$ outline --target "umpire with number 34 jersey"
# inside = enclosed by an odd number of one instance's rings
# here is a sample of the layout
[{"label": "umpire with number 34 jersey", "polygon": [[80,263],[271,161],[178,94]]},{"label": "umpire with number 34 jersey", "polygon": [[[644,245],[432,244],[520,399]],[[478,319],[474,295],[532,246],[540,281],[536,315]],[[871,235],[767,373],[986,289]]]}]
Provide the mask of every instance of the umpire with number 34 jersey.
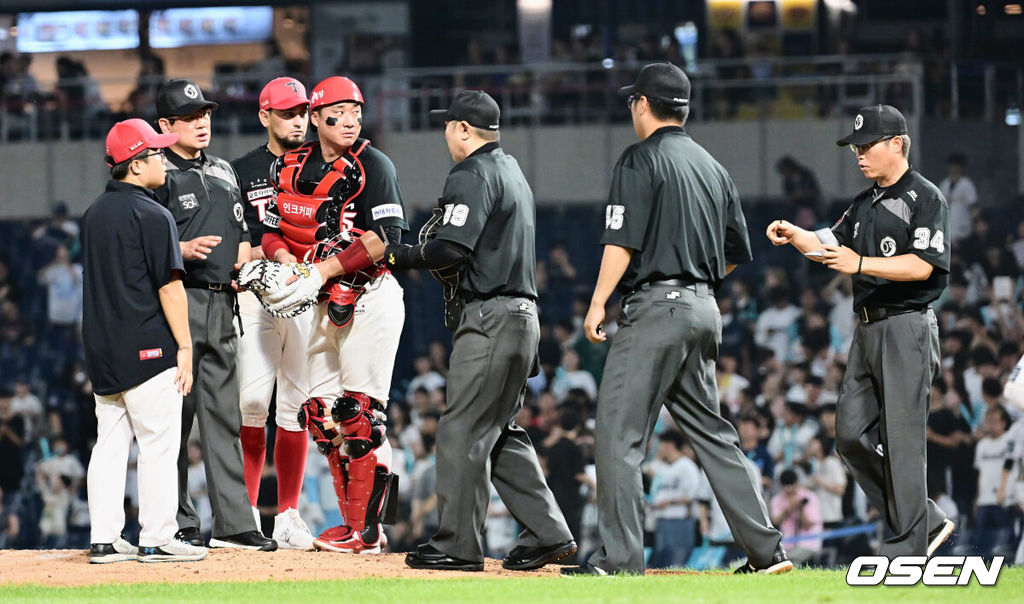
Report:
[{"label": "umpire with number 34 jersey", "polygon": [[779,219],[769,224],[766,234],[774,245],[792,244],[808,257],[840,272],[853,275],[854,309],[858,319],[837,404],[836,449],[875,508],[883,511],[891,533],[881,545],[881,556],[931,555],[952,532],[954,525],[926,493],[926,426],[932,382],[940,363],[938,325],[930,303],[940,296],[947,283],[951,256],[945,239],[949,224],[948,205],[936,186],[909,167],[910,141],[905,118],[896,108],[884,104],[861,108],[853,122],[853,131],[836,144],[852,148],[864,176],[876,184],[859,194],[831,230],[836,241],[832,241],[827,230],[812,233]]}]

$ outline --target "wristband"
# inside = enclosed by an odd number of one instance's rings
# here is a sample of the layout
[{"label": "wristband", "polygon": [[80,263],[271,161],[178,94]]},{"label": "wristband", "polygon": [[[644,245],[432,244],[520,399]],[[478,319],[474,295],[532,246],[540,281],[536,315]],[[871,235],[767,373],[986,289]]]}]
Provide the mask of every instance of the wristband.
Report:
[{"label": "wristband", "polygon": [[864,256],[862,254],[859,258],[859,260],[857,272],[858,275],[861,274],[862,269],[862,265]]}]

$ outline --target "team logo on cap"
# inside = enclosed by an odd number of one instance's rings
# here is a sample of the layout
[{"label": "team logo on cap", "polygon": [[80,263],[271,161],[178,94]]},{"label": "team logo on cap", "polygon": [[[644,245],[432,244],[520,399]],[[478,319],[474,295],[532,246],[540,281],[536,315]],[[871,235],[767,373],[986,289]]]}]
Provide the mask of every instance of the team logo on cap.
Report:
[{"label": "team logo on cap", "polygon": [[854,124],[854,128],[855,130],[859,130],[863,125],[864,120],[862,115],[858,114],[855,119]]},{"label": "team logo on cap", "polygon": [[315,104],[317,100],[322,99],[325,95],[325,91],[322,89],[318,89],[313,91],[310,98],[311,104]]},{"label": "team logo on cap", "polygon": [[881,240],[880,245],[880,250],[884,257],[890,257],[894,255],[896,250],[896,245],[894,239],[888,236]]},{"label": "team logo on cap", "polygon": [[191,99],[195,99],[199,96],[199,92],[196,86],[192,84],[189,84],[184,87],[183,92],[185,96]]}]

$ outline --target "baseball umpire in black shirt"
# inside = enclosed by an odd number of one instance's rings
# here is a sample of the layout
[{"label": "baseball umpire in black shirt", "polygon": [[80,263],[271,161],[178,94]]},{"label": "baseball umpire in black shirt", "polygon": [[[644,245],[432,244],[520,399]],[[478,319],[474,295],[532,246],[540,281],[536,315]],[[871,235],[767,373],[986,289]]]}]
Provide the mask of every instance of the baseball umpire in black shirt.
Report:
[{"label": "baseball umpire in black shirt", "polygon": [[862,173],[876,184],[858,195],[830,231],[809,232],[781,219],[768,224],[767,235],[774,245],[791,244],[812,259],[842,273],[853,275],[854,309],[858,319],[837,404],[836,449],[875,508],[883,511],[892,534],[882,543],[881,556],[931,555],[955,528],[935,503],[926,497],[926,427],[932,383],[940,358],[937,320],[929,304],[940,296],[948,281],[950,250],[945,238],[950,223],[947,203],[936,186],[909,167],[908,156],[911,142],[904,116],[895,108],[884,104],[860,108],[851,133],[836,143],[853,149]]},{"label": "baseball umpire in black shirt", "polygon": [[498,142],[499,107],[484,91],[461,91],[447,110],[435,110],[431,116],[445,121],[445,138],[456,165],[450,170],[436,217],[434,237],[417,246],[388,245],[385,260],[394,269],[422,268],[447,271],[454,279],[445,289],[461,307],[454,332],[447,391],[447,406],[438,424],[436,445],[438,529],[430,540],[405,557],[409,567],[450,570],[483,570],[484,549],[481,532],[486,516],[491,481],[516,521],[524,528],[514,549],[502,560],[505,569],[532,570],[574,554],[578,548],[547,484],[528,435],[514,420],[523,404],[527,378],[537,363],[539,327],[536,303],[535,206],[532,191],[515,159],[503,151]]},{"label": "baseball umpire in black shirt", "polygon": [[736,429],[720,415],[715,369],[723,329],[714,292],[734,266],[752,260],[745,220],[735,186],[724,168],[682,128],[688,115],[690,84],[683,70],[669,63],[654,63],[641,69],[635,84],[619,90],[627,100],[638,142],[626,149],[615,165],[606,213],[601,269],[584,326],[586,338],[595,343],[605,340],[602,328],[607,300],[616,288],[623,294],[620,326],[609,351],[598,397],[595,440],[600,547],[583,566],[563,569],[563,574],[643,573],[644,567],[642,515],[644,507],[641,468],[660,408],[664,404],[695,450],[738,546],[749,555],[740,572],[780,573],[792,569],[760,493],[760,481],[740,448]]},{"label": "baseball umpire in black shirt", "polygon": [[258,531],[245,488],[239,432],[241,425],[236,365],[237,333],[233,324],[237,304],[232,284],[233,265],[250,260],[251,252],[236,173],[226,161],[204,153],[211,141],[211,112],[219,105],[205,99],[196,82],[175,78],[161,87],[156,98],[158,121],[161,131],[180,135],[178,141],[167,150],[167,183],[155,191],[159,202],[171,212],[177,224],[185,267],[190,329],[193,340],[194,389],[184,400],[182,418],[182,440],[179,455],[179,538],[201,545],[199,519],[187,491],[187,446],[194,418],[198,418],[202,453],[206,470],[209,496],[214,518],[210,546],[272,551],[278,546]]}]

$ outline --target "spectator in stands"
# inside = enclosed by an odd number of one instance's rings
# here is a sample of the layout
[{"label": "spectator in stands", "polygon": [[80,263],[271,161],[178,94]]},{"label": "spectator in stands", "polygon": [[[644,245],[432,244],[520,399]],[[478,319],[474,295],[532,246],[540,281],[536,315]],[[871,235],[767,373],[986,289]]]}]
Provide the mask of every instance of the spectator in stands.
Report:
[{"label": "spectator in stands", "polygon": [[489,504],[487,508],[484,533],[487,556],[494,558],[502,558],[515,546],[519,531],[516,521],[507,508],[493,485],[490,485]]},{"label": "spectator in stands", "polygon": [[735,416],[740,410],[740,404],[743,392],[750,386],[750,382],[744,376],[737,372],[738,368],[737,360],[733,355],[721,354],[718,360],[717,367],[717,379],[720,401],[726,405],[731,413]]},{"label": "spectator in stands", "polygon": [[762,477],[762,486],[765,491],[769,490],[774,483],[775,469],[775,461],[765,445],[760,441],[760,428],[756,417],[750,416],[744,416],[739,420],[738,431],[741,449],[746,456],[758,469]]},{"label": "spectator in stands", "polygon": [[77,326],[81,319],[83,294],[82,265],[72,262],[69,249],[63,245],[58,245],[54,259],[38,272],[38,282],[47,288],[47,316],[52,345],[58,349],[65,349],[71,345],[74,340]]},{"label": "spectator in stands", "polygon": [[4,549],[19,536],[20,528],[20,523],[17,515],[9,506],[5,504],[6,499],[2,488],[0,488],[0,550]]},{"label": "spectator in stands", "polygon": [[799,163],[792,157],[787,155],[780,158],[775,165],[775,169],[782,179],[782,187],[786,202],[792,205],[795,210],[802,208],[810,210],[813,214],[814,219],[811,225],[801,225],[805,228],[812,227],[822,214],[822,195],[816,178],[809,168]]},{"label": "spectator in stands", "polygon": [[0,257],[0,303],[10,300],[15,302],[19,299],[17,287],[11,277],[7,262]]},{"label": "spectator in stands", "polygon": [[1008,412],[1000,404],[989,408],[985,414],[983,437],[978,441],[975,453],[975,467],[978,471],[978,488],[975,545],[979,555],[989,557],[995,553],[996,549],[1004,546],[1008,543],[1011,530],[1012,518],[1009,507],[998,501],[997,497],[1002,478],[1002,473],[1005,460],[1010,454],[1010,441],[1008,432],[1011,422]]},{"label": "spectator in stands", "polygon": [[[136,86],[131,92],[125,102],[125,112],[128,116],[137,117],[153,122],[157,117],[155,106],[157,93],[159,89],[167,79],[164,62],[162,58],[151,52],[144,52],[140,59],[140,71],[136,81]],[[265,81],[283,72],[277,72]]]},{"label": "spectator in stands", "polygon": [[73,138],[78,138],[89,131],[91,123],[98,120],[108,110],[100,94],[98,84],[90,77],[84,63],[62,54],[56,61],[56,69],[58,78],[55,91],[60,117],[67,122],[68,128]]},{"label": "spectator in stands", "polygon": [[669,429],[658,436],[657,461],[654,472],[651,500],[655,521],[655,546],[648,566],[652,568],[684,567],[696,543],[697,521],[693,513],[695,496],[701,486],[700,471],[693,459],[694,455],[683,434],[675,430]]},{"label": "spectator in stands", "polygon": [[0,489],[4,494],[3,504],[8,508],[19,491],[24,474],[24,450],[27,443],[25,424],[23,418],[15,414],[11,407],[11,398],[9,393],[0,393]]},{"label": "spectator in stands", "polygon": [[62,245],[68,247],[69,251],[76,251],[78,247],[78,240],[80,229],[78,223],[68,217],[68,206],[62,201],[58,201],[54,205],[50,216],[35,228],[32,233],[32,237],[35,246],[41,254],[49,254],[53,248]]},{"label": "spectator in stands", "polygon": [[412,484],[412,512],[410,521],[412,528],[413,542],[420,542],[428,538],[436,532],[438,523],[436,487],[436,469],[434,453],[434,444],[435,440],[433,435],[424,435],[420,442],[414,445],[413,449],[416,460],[413,471]]},{"label": "spectator in stands", "polygon": [[433,341],[428,346],[428,355],[430,358],[433,370],[437,372],[446,378],[448,373],[448,364],[449,352],[447,346],[443,343],[439,341]]},{"label": "spectator in stands", "polygon": [[977,190],[973,182],[966,174],[967,159],[962,152],[953,152],[947,158],[947,175],[939,185],[940,190],[947,201],[949,207],[950,219],[949,236],[951,244],[955,245],[959,243],[970,234],[973,210],[978,201]]},{"label": "spectator in stands", "polygon": [[23,418],[26,438],[30,442],[46,431],[44,426],[40,425],[43,421],[43,406],[41,401],[31,390],[28,383],[24,379],[20,379],[15,382],[14,395],[10,400],[11,412]]},{"label": "spectator in stands", "polygon": [[944,492],[950,492],[952,477],[951,472],[955,458],[964,456],[964,446],[973,443],[969,424],[960,415],[960,402],[955,392],[950,392],[943,382],[933,388],[926,430],[926,447],[928,483],[940,486]]},{"label": "spectator in stands", "polygon": [[843,522],[842,500],[848,480],[847,470],[834,450],[829,450],[825,438],[817,434],[809,443],[807,451],[808,472],[806,485],[818,498],[822,523],[825,529],[832,529],[841,526]]},{"label": "spectator in stands", "polygon": [[[188,444],[187,451],[188,466],[186,482],[189,494],[200,520],[200,526],[209,528],[213,526],[213,513],[208,494],[207,476],[201,449],[198,443],[194,441]],[[266,467],[270,466],[269,480],[276,480],[276,474],[273,469],[272,461],[264,465],[264,472],[266,476]],[[267,512],[271,521],[268,525],[272,527],[272,519],[277,513],[276,509]],[[138,448],[134,444],[132,454],[137,458]],[[273,460],[273,455],[268,455],[268,459]],[[138,500],[136,488],[135,500]],[[261,521],[264,515],[261,510]],[[272,486],[276,488],[276,483]]]},{"label": "spectator in stands", "polygon": [[777,465],[776,474],[781,470],[791,469],[805,460],[808,444],[818,431],[818,427],[813,420],[807,417],[807,408],[803,403],[788,401],[785,405],[781,423],[777,425],[769,441],[767,446]]},{"label": "spectator in stands", "polygon": [[[771,499],[770,508],[772,524],[779,528],[785,538],[799,537],[803,535],[817,535],[823,531],[823,525],[818,497],[813,492],[799,485],[796,471],[787,468],[780,474],[779,481],[783,490]],[[819,537],[809,539],[800,539],[794,543],[787,545],[787,551],[791,560],[796,564],[805,563],[812,559],[822,548],[822,541]]]},{"label": "spectator in stands", "polygon": [[413,364],[416,375],[410,381],[407,390],[407,400],[411,400],[415,391],[421,388],[425,389],[428,394],[432,391],[439,389],[444,388],[446,384],[446,378],[440,373],[433,369],[430,357],[426,355],[418,355],[414,360]]},{"label": "spectator in stands", "polygon": [[580,425],[580,417],[577,410],[564,406],[559,413],[558,423],[553,426],[548,436],[544,440],[540,453],[546,464],[546,481],[559,507],[574,538],[578,541],[581,537],[581,523],[584,501],[580,490],[584,480],[584,460],[582,452],[576,443],[577,436]]},{"label": "spectator in stands", "polygon": [[761,313],[757,319],[755,333],[755,341],[757,345],[771,350],[780,362],[785,362],[791,357],[789,352],[793,330],[793,325],[802,314],[800,309],[790,303],[788,289],[782,286],[773,287],[766,293],[770,306]]},{"label": "spectator in stands", "polygon": [[570,348],[563,352],[561,365],[556,370],[550,385],[550,391],[558,401],[565,400],[570,390],[578,388],[584,391],[591,400],[596,399],[597,387],[593,374],[579,368],[580,358],[578,353],[574,349]]},{"label": "spectator in stands", "polygon": [[68,517],[72,503],[77,497],[77,493],[85,473],[80,461],[69,453],[67,441],[59,437],[53,441],[52,456],[39,463],[36,467],[36,484],[44,504],[44,508],[40,520],[39,528],[44,547],[59,549],[65,548],[68,532]]},{"label": "spectator in stands", "polygon": [[1024,270],[1024,220],[1021,220],[1017,226],[1015,237],[1012,238],[1011,248],[1018,266],[1022,270]]}]

